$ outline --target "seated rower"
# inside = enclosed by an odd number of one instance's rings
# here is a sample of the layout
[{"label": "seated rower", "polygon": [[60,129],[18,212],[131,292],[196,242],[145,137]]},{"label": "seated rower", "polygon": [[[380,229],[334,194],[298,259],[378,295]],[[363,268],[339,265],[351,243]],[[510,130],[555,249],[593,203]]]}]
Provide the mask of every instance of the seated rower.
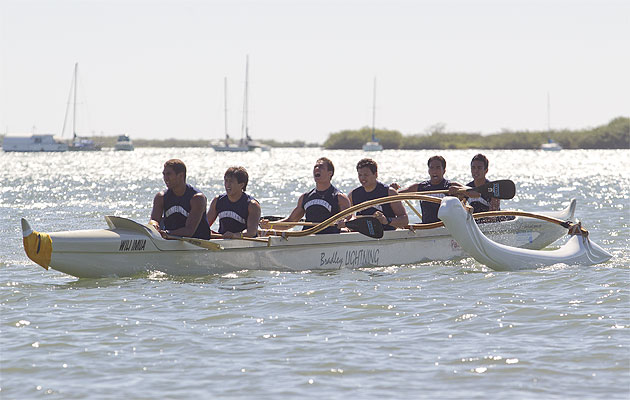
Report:
[{"label": "seated rower", "polygon": [[[454,195],[464,187],[456,182],[452,182],[444,178],[446,170],[446,162],[444,158],[436,155],[429,158],[428,163],[428,171],[430,178],[429,180],[414,184],[404,189],[399,190],[398,193],[419,192],[442,190],[449,190],[449,195]],[[421,201],[422,222],[423,224],[439,222],[438,214],[439,204],[437,203]],[[395,190],[401,187],[396,183],[392,183],[391,185]],[[445,196],[444,194],[434,194],[430,196],[441,198]]]},{"label": "seated rower", "polygon": [[186,166],[180,159],[170,159],[163,166],[163,178],[168,190],[161,191],[155,195],[149,224],[153,225],[164,238],[168,238],[168,235],[172,235],[205,239],[210,239],[210,228],[206,216],[206,210],[207,200],[205,195],[192,186],[186,183]]},{"label": "seated rower", "polygon": [[[334,164],[327,158],[323,157],[318,159],[313,169],[313,175],[316,186],[310,191],[301,195],[298,200],[297,205],[288,217],[274,222],[273,228],[281,230],[285,230],[289,227],[280,225],[276,226],[275,223],[284,222],[296,222],[306,215],[306,222],[313,222],[317,223],[322,222],[334,215],[350,207],[350,201],[348,197],[331,184],[331,180],[334,173]],[[317,233],[323,234],[334,233],[339,233],[340,229],[332,223],[331,226]],[[272,226],[268,220],[264,219],[259,222],[262,229],[268,229]],[[311,228],[305,226],[303,230]]]},{"label": "seated rower", "polygon": [[[468,200],[468,204],[473,207],[473,212],[475,213],[500,210],[500,200],[494,197],[489,193],[483,193],[483,194],[473,191],[467,191]],[[468,183],[467,186],[472,187],[477,187],[490,182],[486,177],[488,170],[489,160],[482,154],[476,154],[471,161],[471,174],[474,180]]]},{"label": "seated rower", "polygon": [[[349,196],[349,200],[353,206],[370,200],[384,197],[398,195],[397,191],[393,187],[389,187],[377,180],[378,176],[377,163],[368,157],[359,161],[356,167],[359,181],[361,185],[352,191]],[[401,202],[396,202],[374,205],[371,207],[357,212],[357,215],[372,215],[380,221],[384,230],[392,230],[405,227],[408,223],[408,217],[405,209]],[[338,225],[342,226],[346,225],[342,222]]]},{"label": "seated rower", "polygon": [[207,213],[207,218],[210,225],[219,217],[219,232],[225,239],[248,237],[257,237],[258,223],[261,213],[261,208],[257,200],[253,197],[245,193],[248,181],[248,174],[245,168],[241,167],[229,167],[224,174],[224,186],[226,190],[226,194],[220,195],[214,198]]}]

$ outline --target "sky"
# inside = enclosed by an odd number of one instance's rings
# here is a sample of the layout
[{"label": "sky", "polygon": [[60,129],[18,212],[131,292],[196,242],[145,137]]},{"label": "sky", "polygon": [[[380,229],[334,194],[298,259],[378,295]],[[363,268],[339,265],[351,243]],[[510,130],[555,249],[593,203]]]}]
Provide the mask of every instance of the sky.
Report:
[{"label": "sky", "polygon": [[[579,129],[602,125],[619,116],[630,117],[630,0],[500,0],[496,1],[432,0],[122,0],[0,0],[0,133],[28,132],[62,134],[75,63],[79,64],[77,120],[80,135],[130,135],[132,139],[221,139],[225,131],[225,107],[229,136],[240,138],[243,113],[246,59],[249,55],[248,126],[253,139],[298,140],[322,143],[330,133],[372,125],[374,111],[376,129],[395,129],[406,135],[425,133],[440,125],[448,132],[476,132],[488,134],[509,130]],[[227,104],[224,100],[224,78],[227,78]],[[376,77],[376,103],[372,96]]]}]

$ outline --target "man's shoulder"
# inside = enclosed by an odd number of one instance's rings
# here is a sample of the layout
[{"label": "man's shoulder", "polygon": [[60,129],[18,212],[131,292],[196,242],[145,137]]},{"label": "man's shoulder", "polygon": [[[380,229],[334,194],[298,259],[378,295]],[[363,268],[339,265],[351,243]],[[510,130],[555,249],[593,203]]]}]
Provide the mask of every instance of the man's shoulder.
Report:
[{"label": "man's shoulder", "polygon": [[247,194],[246,193],[247,199],[248,204],[259,204],[259,202],[253,195]]},{"label": "man's shoulder", "polygon": [[359,192],[365,191],[364,187],[361,185],[351,190],[350,194],[361,193]]},{"label": "man's shoulder", "polygon": [[345,193],[343,192],[335,186],[331,184],[331,190],[333,195],[344,195],[345,197]]}]

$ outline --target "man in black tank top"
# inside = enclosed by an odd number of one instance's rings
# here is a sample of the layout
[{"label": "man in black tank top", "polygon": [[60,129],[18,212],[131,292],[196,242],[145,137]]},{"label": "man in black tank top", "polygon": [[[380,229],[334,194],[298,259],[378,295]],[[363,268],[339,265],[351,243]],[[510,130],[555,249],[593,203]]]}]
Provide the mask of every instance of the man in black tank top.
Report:
[{"label": "man in black tank top", "polygon": [[[359,181],[361,185],[350,193],[349,197],[350,201],[353,206],[367,201],[379,198],[396,195],[397,193],[395,189],[387,186],[377,180],[378,176],[377,163],[368,157],[359,161],[356,167]],[[357,215],[373,215],[382,223],[384,230],[395,230],[397,227],[402,228],[408,224],[408,217],[405,209],[401,202],[397,202],[375,205],[369,208],[357,212]]]},{"label": "man in black tank top", "polygon": [[[474,213],[500,210],[500,200],[492,196],[488,193],[481,194],[470,190],[466,195],[469,197],[468,202],[473,208]],[[482,154],[476,154],[471,161],[471,174],[474,180],[466,185],[472,187],[477,187],[490,182],[486,177],[489,163],[487,158]]]},{"label": "man in black tank top", "polygon": [[211,226],[219,217],[219,228],[218,232],[228,239],[234,238],[251,237],[257,236],[258,224],[261,213],[261,208],[257,200],[253,197],[245,193],[248,181],[248,174],[245,168],[241,167],[231,167],[224,173],[224,186],[226,190],[226,194],[215,197],[211,203],[207,216],[208,221]]},{"label": "man in black tank top", "polygon": [[[274,222],[296,222],[306,215],[306,221],[319,223],[324,221],[337,213],[350,207],[350,202],[347,196],[341,192],[331,184],[331,180],[334,173],[334,164],[327,158],[323,157],[318,159],[313,169],[313,175],[316,185],[314,189],[309,192],[302,194],[298,200],[296,208],[291,213],[288,217]],[[332,225],[318,233],[339,233],[340,229],[336,225]],[[260,226],[264,229],[268,229],[272,226],[268,220],[264,219],[260,221]],[[285,230],[289,228],[273,225],[274,229]]]},{"label": "man in black tank top", "polygon": [[206,215],[207,200],[204,194],[186,183],[186,166],[180,159],[171,159],[164,164],[163,179],[168,189],[157,193],[154,198],[150,224],[154,226],[165,239],[172,235],[205,239],[210,239],[210,230]]},{"label": "man in black tank top", "polygon": [[[428,171],[430,178],[429,180],[413,184],[406,188],[398,191],[399,193],[418,192],[441,190],[448,190],[452,192],[448,195],[455,195],[458,189],[463,187],[461,184],[447,180],[444,176],[446,169],[446,162],[444,158],[436,155],[430,158],[427,163],[428,167]],[[439,204],[426,201],[421,201],[422,219],[423,224],[436,222],[440,221],[438,215]],[[441,198],[445,196],[444,194],[435,194],[430,196]],[[396,189],[400,187],[397,183],[392,183],[391,186]]]}]

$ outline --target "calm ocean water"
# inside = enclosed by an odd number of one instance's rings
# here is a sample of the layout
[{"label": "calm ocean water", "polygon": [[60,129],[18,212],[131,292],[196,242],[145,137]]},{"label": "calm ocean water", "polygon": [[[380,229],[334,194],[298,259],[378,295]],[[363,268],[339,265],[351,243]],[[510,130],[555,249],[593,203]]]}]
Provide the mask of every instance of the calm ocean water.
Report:
[{"label": "calm ocean water", "polygon": [[[578,200],[577,214],[595,241],[615,256],[609,263],[593,267],[562,265],[522,272],[493,272],[472,260],[314,273],[286,273],[245,270],[237,273],[196,278],[176,278],[154,273],[130,279],[79,279],[39,267],[26,258],[21,243],[20,218],[25,216],[37,231],[107,228],[103,216],[116,214],[144,222],[148,221],[154,194],[164,186],[161,179],[162,163],[169,158],[182,158],[188,166],[188,181],[212,197],[222,192],[223,172],[230,165],[244,165],[250,173],[249,191],[260,200],[264,215],[286,215],[295,205],[298,196],[312,187],[312,167],[318,156],[329,156],[337,168],[332,182],[346,192],[358,185],[354,167],[364,152],[275,149],[269,153],[222,154],[196,149],[140,149],[130,153],[117,152],[44,154],[0,153],[0,398],[114,399],[237,398],[411,398],[628,399],[630,395],[630,159],[628,151],[485,151],[490,160],[489,179],[513,179],[517,185],[517,196],[501,207],[537,211],[565,208],[572,197]],[[386,151],[372,155],[379,163],[381,180],[406,185],[427,178],[426,159],[436,151]],[[476,151],[441,151],[447,160],[447,177],[463,183],[470,181],[469,162]]]}]

